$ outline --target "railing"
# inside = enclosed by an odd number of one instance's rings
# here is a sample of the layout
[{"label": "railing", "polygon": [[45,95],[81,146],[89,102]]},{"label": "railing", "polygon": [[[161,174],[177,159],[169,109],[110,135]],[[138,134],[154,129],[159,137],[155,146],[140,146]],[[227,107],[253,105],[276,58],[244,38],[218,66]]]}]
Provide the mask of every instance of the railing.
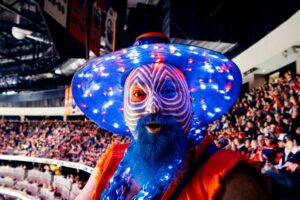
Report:
[{"label": "railing", "polygon": [[58,160],[45,158],[32,157],[20,156],[4,155],[0,155],[0,160],[18,161],[31,162],[36,163],[51,164],[58,165],[70,168],[72,168],[84,171],[90,173],[94,170],[90,167],[83,164],[71,162]]},{"label": "railing", "polygon": [[15,197],[16,199],[29,200],[35,200],[37,199],[30,196],[23,192],[14,190],[10,188],[6,188],[0,187],[0,196],[4,196]]}]

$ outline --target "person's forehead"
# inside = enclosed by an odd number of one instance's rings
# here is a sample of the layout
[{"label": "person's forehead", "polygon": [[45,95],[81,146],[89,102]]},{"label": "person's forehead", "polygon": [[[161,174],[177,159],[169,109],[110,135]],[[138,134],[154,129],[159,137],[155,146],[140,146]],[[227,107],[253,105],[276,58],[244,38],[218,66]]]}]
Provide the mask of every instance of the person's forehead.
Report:
[{"label": "person's forehead", "polygon": [[145,77],[154,79],[159,80],[164,79],[169,76],[175,80],[177,80],[178,77],[185,77],[182,71],[176,67],[172,65],[164,63],[154,63],[150,64],[146,64],[132,70],[127,78],[128,79],[138,79],[141,77]]},{"label": "person's forehead", "polygon": [[133,85],[135,84],[133,83],[142,83],[142,85],[160,85],[160,83],[167,81],[167,80],[171,82],[176,85],[182,86],[187,84],[186,79],[184,74],[181,70],[174,66],[169,64],[163,63],[154,63],[152,64],[147,64],[134,69],[130,72],[126,79],[126,84],[127,82],[128,86]]}]

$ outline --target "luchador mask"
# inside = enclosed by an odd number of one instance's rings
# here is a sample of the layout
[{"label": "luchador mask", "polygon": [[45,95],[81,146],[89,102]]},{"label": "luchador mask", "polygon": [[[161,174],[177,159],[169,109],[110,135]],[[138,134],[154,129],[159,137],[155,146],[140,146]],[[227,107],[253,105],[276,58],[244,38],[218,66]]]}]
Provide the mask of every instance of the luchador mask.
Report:
[{"label": "luchador mask", "polygon": [[184,132],[188,131],[190,127],[191,115],[192,113],[190,96],[188,86],[184,74],[177,68],[171,65],[163,63],[155,63],[153,64],[147,64],[132,70],[128,76],[125,83],[124,102],[124,117],[128,127],[134,134],[138,120],[150,114],[158,114],[173,117],[175,117],[180,125],[181,125]]}]

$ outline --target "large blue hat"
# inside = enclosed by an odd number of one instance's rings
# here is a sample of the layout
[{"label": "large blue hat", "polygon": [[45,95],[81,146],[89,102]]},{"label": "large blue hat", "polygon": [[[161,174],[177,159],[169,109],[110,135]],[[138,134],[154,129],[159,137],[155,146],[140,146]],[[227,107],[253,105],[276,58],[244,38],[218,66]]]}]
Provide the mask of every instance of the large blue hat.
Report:
[{"label": "large blue hat", "polygon": [[126,77],[131,70],[145,64],[161,62],[170,64],[179,68],[185,75],[192,99],[193,119],[205,125],[217,119],[230,109],[238,97],[241,87],[242,80],[240,71],[236,64],[218,52],[194,46],[169,43],[167,38],[162,33],[149,33],[141,36],[137,39],[134,46],[114,52],[90,61],[74,75],[72,83],[72,91],[76,103],[84,114],[102,128],[117,134],[131,136],[131,133],[126,125],[123,113],[123,98],[124,92],[123,83]]}]

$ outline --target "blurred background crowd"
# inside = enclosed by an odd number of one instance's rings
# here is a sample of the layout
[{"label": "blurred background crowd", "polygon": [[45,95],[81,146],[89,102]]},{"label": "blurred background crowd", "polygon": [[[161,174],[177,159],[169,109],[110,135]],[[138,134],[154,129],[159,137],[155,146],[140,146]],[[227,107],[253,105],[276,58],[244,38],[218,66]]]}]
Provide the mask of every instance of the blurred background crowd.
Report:
[{"label": "blurred background crowd", "polygon": [[109,144],[113,141],[119,143],[128,142],[129,138],[116,135],[106,132],[99,128],[93,123],[89,121],[86,122],[82,121],[74,121],[66,122],[54,120],[34,121],[23,122],[15,121],[8,121],[2,120],[0,123],[0,148],[0,154],[11,155],[21,155],[35,157],[44,157],[48,158],[81,163],[89,166],[94,167],[97,161]]},{"label": "blurred background crowd", "polygon": [[221,118],[208,126],[208,134],[213,136],[217,145],[222,148],[239,152],[248,160],[256,165],[262,172],[272,178],[274,186],[281,190],[287,190],[289,194],[295,192],[297,193],[297,188],[300,188],[300,102],[300,75],[298,74],[293,78],[290,73],[285,73],[284,77],[282,77],[277,81],[270,84],[266,84],[262,87],[252,89],[249,93],[245,93],[233,107],[230,111]]},{"label": "blurred background crowd", "polygon": [[[248,161],[253,163],[265,174],[274,179],[275,183],[281,187],[292,188],[300,186],[300,103],[300,75],[298,74],[293,78],[290,73],[285,73],[284,77],[270,84],[266,84],[261,87],[252,89],[251,91],[242,95],[232,109],[220,119],[207,126],[207,134],[213,137],[216,145],[224,149],[240,152]],[[76,120],[64,122],[59,120],[31,120],[24,122],[1,119],[0,124],[0,154],[9,155],[20,155],[34,157],[40,157],[81,163],[94,168],[97,162],[106,149],[112,142],[121,143],[130,142],[130,138],[116,135],[106,132],[90,121]],[[35,169],[44,172],[49,170],[54,175],[63,175],[71,180],[80,189],[84,186],[85,182],[79,178],[79,175],[58,172],[55,168],[51,169],[50,166],[34,167]],[[50,191],[55,192],[53,185]],[[45,187],[44,183],[39,186]]]}]

